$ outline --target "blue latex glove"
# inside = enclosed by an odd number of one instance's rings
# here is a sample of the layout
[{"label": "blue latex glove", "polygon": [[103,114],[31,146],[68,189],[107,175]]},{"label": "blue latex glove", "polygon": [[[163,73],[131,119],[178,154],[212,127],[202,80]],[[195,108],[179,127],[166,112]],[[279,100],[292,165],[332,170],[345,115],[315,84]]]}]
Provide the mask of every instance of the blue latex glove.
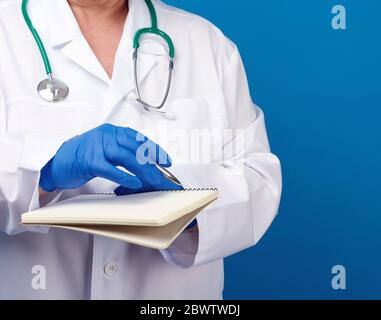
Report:
[{"label": "blue latex glove", "polygon": [[[138,132],[129,128],[117,127],[109,124],[105,124],[71,139],[64,143],[53,158],[47,163],[41,171],[40,184],[40,188],[47,192],[51,192],[57,189],[74,189],[82,186],[94,178],[97,177],[105,178],[131,190],[139,191],[146,185],[157,188],[167,181],[153,163],[159,163],[164,167],[171,167],[171,161],[166,152],[147,138],[137,139]],[[147,164],[140,164],[136,156],[138,149],[143,143],[147,143],[156,148],[155,158]],[[127,173],[117,168],[117,166],[123,167],[133,174]]]}]

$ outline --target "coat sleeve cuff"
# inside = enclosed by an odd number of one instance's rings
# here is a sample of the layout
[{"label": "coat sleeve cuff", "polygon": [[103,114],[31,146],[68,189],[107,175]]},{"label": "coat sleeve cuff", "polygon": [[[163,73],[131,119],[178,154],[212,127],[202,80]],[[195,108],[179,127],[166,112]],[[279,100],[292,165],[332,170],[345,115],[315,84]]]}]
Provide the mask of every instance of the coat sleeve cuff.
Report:
[{"label": "coat sleeve cuff", "polygon": [[21,215],[26,212],[30,211],[57,201],[60,195],[60,191],[39,198],[39,187],[40,171],[45,164],[52,158],[63,142],[67,140],[67,136],[60,136],[48,137],[38,133],[29,133],[24,135],[14,132],[1,137],[0,141],[5,150],[9,150],[9,156],[0,162],[0,174],[4,179],[4,186],[0,185],[0,189],[7,188],[7,193],[2,201],[0,201],[0,208],[3,214],[0,220],[0,230],[10,235],[17,234],[28,231],[43,233],[47,232],[49,228],[43,227],[25,227],[21,225]]},{"label": "coat sleeve cuff", "polygon": [[[215,204],[211,204],[207,209],[199,213],[197,217],[197,226],[189,230],[185,230],[172,244],[169,248],[160,251],[167,262],[180,267],[186,268],[201,264],[207,261],[209,256],[209,234],[214,230],[210,230],[207,214],[209,208],[213,208]],[[185,166],[177,166],[170,169],[173,174],[180,180],[185,188],[214,188],[218,187],[217,185],[207,184],[214,179],[209,180],[205,174],[206,172],[210,173],[214,171],[215,173],[219,171],[218,165],[192,165],[191,168],[187,165]],[[199,177],[205,177],[205,180],[201,178]]]}]

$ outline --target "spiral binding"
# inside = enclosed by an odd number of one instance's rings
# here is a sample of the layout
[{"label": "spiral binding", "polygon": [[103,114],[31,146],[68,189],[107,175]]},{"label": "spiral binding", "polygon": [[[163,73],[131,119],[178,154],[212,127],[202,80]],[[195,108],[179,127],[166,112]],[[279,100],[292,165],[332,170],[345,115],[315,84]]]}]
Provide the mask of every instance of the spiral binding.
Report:
[{"label": "spiral binding", "polygon": [[175,192],[192,191],[218,191],[218,189],[216,188],[186,188],[182,190],[159,190],[158,192],[162,191],[167,192]]},{"label": "spiral binding", "polygon": [[[176,192],[193,191],[214,191],[218,192],[218,188],[184,188],[186,189],[178,190],[162,190],[152,191],[155,192]],[[114,193],[91,193],[87,195],[102,196],[113,196],[116,194]]]}]

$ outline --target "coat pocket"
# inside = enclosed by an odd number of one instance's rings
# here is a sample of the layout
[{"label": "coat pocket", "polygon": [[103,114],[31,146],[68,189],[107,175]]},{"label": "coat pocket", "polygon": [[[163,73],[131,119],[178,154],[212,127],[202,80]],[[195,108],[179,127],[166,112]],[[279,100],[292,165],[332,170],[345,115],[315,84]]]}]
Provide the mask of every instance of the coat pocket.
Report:
[{"label": "coat pocket", "polygon": [[175,99],[177,100],[168,101],[167,106],[167,112],[173,117],[173,121],[171,121],[171,127],[190,129],[223,129],[223,122],[224,108],[223,104],[216,99]]},{"label": "coat pocket", "polygon": [[221,160],[224,141],[225,126],[224,125],[224,105],[217,100],[189,99],[180,99],[167,102],[166,109],[168,114],[173,120],[167,121],[168,150],[177,163],[186,164],[208,164]]},{"label": "coat pocket", "polygon": [[101,108],[83,105],[61,103],[57,104],[41,102],[31,99],[16,99],[10,102],[5,106],[6,118],[6,128],[8,132],[20,131],[25,132],[42,132],[47,134],[62,133],[71,133],[74,135],[90,129],[100,124],[103,111]]}]

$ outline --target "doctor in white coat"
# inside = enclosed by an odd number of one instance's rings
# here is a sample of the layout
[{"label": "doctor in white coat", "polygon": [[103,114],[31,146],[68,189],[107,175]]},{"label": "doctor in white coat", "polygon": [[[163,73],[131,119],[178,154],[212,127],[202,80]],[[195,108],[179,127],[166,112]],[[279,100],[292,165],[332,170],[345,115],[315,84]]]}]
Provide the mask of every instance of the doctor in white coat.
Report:
[{"label": "doctor in white coat", "polygon": [[[56,77],[68,84],[70,91],[66,99],[58,103],[43,101],[36,90],[37,84],[46,76],[40,54],[21,13],[21,0],[0,0],[0,299],[221,299],[223,291],[223,259],[257,243],[269,227],[277,213],[281,194],[281,173],[279,160],[270,151],[262,111],[252,103],[242,62],[237,48],[213,25],[200,17],[169,6],[158,0],[153,1],[160,28],[172,37],[176,52],[172,85],[164,109],[168,116],[157,116],[144,109],[136,99],[132,59],[134,34],[138,29],[151,26],[151,19],[144,0],[29,0],[28,10],[30,17],[44,44]],[[97,174],[79,187],[46,189],[41,188],[41,171],[52,158],[57,157],[61,146],[72,137],[81,137],[89,131],[107,123],[110,128],[131,128],[146,135],[165,150],[173,160],[169,170],[187,187],[219,188],[219,199],[197,217],[197,225],[187,229],[167,250],[154,250],[83,233],[38,227],[26,228],[20,225],[20,214],[80,194],[99,192],[112,192],[120,185]],[[165,42],[148,35],[142,38],[140,53],[138,83],[147,100],[156,101],[162,96],[168,67],[168,49]],[[198,145],[192,137],[201,134],[212,133]],[[218,132],[227,137],[220,144]]]}]

